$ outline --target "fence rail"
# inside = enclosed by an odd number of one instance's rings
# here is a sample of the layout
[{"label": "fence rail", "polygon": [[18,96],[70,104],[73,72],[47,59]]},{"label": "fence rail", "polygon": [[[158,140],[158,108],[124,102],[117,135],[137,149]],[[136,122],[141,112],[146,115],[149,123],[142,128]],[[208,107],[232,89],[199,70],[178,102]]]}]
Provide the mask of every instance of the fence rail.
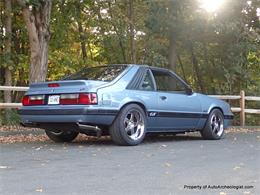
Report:
[{"label": "fence rail", "polygon": [[[250,96],[245,96],[245,92],[242,90],[240,93],[240,95],[209,95],[209,96],[220,99],[225,100],[239,100],[240,104],[240,107],[231,107],[232,112],[239,112],[240,114],[240,125],[243,126],[245,125],[245,115],[246,113],[251,114],[260,114],[260,109],[245,109],[246,101],[260,101],[260,97]],[[30,88],[28,87],[8,86],[0,86],[0,91],[26,91]],[[13,108],[19,108],[23,105],[20,103],[0,103],[0,109]]]},{"label": "fence rail", "polygon": [[209,96],[225,100],[239,100],[240,106],[241,107],[231,107],[232,112],[240,112],[240,126],[244,126],[245,124],[245,115],[246,113],[251,114],[260,114],[260,109],[245,109],[246,101],[260,101],[260,97],[250,96],[245,96],[245,92],[242,90],[238,96],[236,95],[211,95]]}]

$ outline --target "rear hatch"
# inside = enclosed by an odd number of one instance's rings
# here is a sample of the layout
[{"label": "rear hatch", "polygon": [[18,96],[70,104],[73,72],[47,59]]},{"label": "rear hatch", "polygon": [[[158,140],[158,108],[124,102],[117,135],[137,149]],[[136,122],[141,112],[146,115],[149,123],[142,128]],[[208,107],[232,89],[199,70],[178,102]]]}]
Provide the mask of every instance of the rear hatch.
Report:
[{"label": "rear hatch", "polygon": [[70,93],[74,93],[91,92],[95,92],[97,87],[99,87],[105,84],[107,84],[108,83],[103,81],[83,80],[66,80],[62,81],[59,81],[47,82],[31,84],[29,90],[27,91],[27,95],[49,94],[53,94]]}]

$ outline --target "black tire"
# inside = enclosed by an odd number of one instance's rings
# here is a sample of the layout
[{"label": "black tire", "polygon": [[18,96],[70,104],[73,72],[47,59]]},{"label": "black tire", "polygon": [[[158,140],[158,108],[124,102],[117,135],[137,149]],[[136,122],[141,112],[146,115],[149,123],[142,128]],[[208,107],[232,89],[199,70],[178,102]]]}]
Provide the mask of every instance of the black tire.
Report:
[{"label": "black tire", "polygon": [[77,136],[80,133],[73,131],[66,131],[56,130],[58,131],[45,130],[46,135],[52,140],[55,142],[70,142],[74,140]]},{"label": "black tire", "polygon": [[109,130],[110,135],[112,139],[116,144],[121,145],[132,146],[137,145],[142,142],[145,136],[146,130],[146,116],[144,111],[139,105],[135,104],[129,104],[122,108]]},{"label": "black tire", "polygon": [[218,109],[213,109],[210,113],[205,125],[203,129],[200,131],[202,136],[204,139],[213,140],[218,140],[222,138],[224,134],[224,117],[222,112]]}]

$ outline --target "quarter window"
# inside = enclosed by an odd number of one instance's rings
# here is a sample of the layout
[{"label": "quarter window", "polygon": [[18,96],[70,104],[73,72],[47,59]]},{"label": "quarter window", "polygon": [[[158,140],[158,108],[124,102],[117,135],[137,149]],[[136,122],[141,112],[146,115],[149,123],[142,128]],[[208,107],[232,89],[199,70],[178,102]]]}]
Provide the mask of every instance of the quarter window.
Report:
[{"label": "quarter window", "polygon": [[154,90],[154,86],[152,77],[149,71],[147,71],[141,84],[140,87],[141,90],[145,90],[150,91]]}]

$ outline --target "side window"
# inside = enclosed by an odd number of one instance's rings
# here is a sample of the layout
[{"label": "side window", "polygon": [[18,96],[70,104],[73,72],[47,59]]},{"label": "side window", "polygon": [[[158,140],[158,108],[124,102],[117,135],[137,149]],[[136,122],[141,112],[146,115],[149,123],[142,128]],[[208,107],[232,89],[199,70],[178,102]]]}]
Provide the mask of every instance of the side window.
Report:
[{"label": "side window", "polygon": [[150,91],[154,90],[154,86],[152,77],[149,71],[146,71],[144,78],[139,88],[141,90],[145,90]]},{"label": "side window", "polygon": [[158,71],[152,71],[157,86],[157,90],[159,91],[176,92],[186,92],[186,88],[185,87],[179,80],[169,73],[168,72]]}]

